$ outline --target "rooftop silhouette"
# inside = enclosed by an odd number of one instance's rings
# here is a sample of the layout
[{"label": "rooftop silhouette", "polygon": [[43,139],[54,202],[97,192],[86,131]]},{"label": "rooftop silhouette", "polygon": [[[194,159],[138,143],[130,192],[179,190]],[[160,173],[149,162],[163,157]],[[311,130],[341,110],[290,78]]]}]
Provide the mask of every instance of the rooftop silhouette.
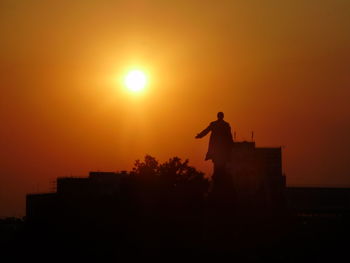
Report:
[{"label": "rooftop silhouette", "polygon": [[[146,156],[143,161],[137,160],[132,171],[112,172],[90,172],[89,177],[67,177],[57,178],[57,188],[55,193],[27,194],[27,208],[26,223],[29,235],[35,235],[36,241],[51,240],[53,236],[57,242],[83,242],[84,246],[95,246],[96,251],[82,254],[95,256],[102,251],[112,257],[125,257],[136,252],[143,256],[153,250],[158,255],[165,256],[176,251],[176,255],[183,255],[189,252],[216,255],[217,253],[242,258],[246,257],[245,251],[250,250],[254,251],[282,239],[292,240],[297,237],[290,234],[291,228],[299,228],[299,222],[309,227],[314,227],[316,222],[329,225],[330,219],[337,224],[349,216],[350,189],[301,188],[286,188],[286,179],[282,171],[282,153],[281,148],[256,147],[255,142],[237,141],[232,142],[227,162],[216,171],[212,180],[208,180],[203,173],[190,166],[188,160],[183,161],[176,156],[161,164],[153,156]],[[273,258],[285,256],[283,248],[279,253],[269,255]],[[295,243],[286,243],[295,248]]]}]

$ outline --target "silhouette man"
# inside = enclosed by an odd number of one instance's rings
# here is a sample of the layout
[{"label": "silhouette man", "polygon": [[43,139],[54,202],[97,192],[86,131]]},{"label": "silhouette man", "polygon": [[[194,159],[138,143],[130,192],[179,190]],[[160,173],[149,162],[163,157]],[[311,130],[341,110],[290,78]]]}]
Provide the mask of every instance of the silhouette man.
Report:
[{"label": "silhouette man", "polygon": [[231,128],[228,122],[224,121],[224,112],[217,112],[217,120],[210,123],[208,127],[198,134],[195,138],[198,139],[203,137],[211,132],[209,143],[208,152],[207,152],[205,160],[212,160],[214,167],[214,173],[213,178],[224,177],[226,164],[228,162],[233,143]]}]

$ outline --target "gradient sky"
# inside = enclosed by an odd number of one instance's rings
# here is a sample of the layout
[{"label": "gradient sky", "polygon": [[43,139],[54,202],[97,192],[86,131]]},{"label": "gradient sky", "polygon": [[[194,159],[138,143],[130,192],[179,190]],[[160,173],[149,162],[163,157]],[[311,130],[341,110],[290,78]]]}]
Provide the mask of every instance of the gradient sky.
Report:
[{"label": "gradient sky", "polygon": [[[51,191],[55,177],[73,175],[84,176],[91,170],[130,170],[134,161],[148,153],[163,161],[175,155],[189,159],[192,164],[210,175],[211,163],[204,161],[208,139],[195,140],[194,136],[214,120],[218,111],[224,111],[239,140],[250,139],[250,132],[254,129],[257,146],[283,146],[283,163],[288,185],[311,185],[350,186],[350,0],[289,0],[193,1],[138,0],[118,1],[96,0],[56,1],[0,0],[0,121],[0,216],[24,216],[25,193]],[[145,93],[139,96],[127,93],[118,81],[131,66],[144,69],[151,80]]]}]

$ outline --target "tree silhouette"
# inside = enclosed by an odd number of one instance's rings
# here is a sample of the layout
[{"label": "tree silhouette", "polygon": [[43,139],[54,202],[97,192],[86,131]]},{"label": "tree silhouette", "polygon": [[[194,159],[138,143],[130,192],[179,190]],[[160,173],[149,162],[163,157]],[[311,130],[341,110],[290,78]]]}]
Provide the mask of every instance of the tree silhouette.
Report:
[{"label": "tree silhouette", "polygon": [[136,160],[132,173],[142,181],[146,183],[151,183],[151,182],[159,184],[168,189],[183,188],[201,188],[202,191],[206,191],[208,186],[208,180],[204,177],[204,173],[199,171],[195,168],[189,165],[189,160],[182,161],[181,158],[177,157],[170,158],[169,160],[161,164],[153,157],[149,155],[145,155],[144,161]]},{"label": "tree silhouette", "polygon": [[132,172],[137,176],[142,176],[146,177],[151,176],[158,176],[159,174],[159,164],[157,160],[153,157],[149,155],[146,155],[143,162],[139,160],[136,160]]}]

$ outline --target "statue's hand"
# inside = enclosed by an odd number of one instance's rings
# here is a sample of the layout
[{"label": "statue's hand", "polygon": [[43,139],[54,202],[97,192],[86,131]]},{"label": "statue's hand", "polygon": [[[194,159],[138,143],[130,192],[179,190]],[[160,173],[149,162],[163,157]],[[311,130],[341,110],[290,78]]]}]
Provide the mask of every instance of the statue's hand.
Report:
[{"label": "statue's hand", "polygon": [[195,137],[197,139],[201,138],[200,137],[198,133]]}]

